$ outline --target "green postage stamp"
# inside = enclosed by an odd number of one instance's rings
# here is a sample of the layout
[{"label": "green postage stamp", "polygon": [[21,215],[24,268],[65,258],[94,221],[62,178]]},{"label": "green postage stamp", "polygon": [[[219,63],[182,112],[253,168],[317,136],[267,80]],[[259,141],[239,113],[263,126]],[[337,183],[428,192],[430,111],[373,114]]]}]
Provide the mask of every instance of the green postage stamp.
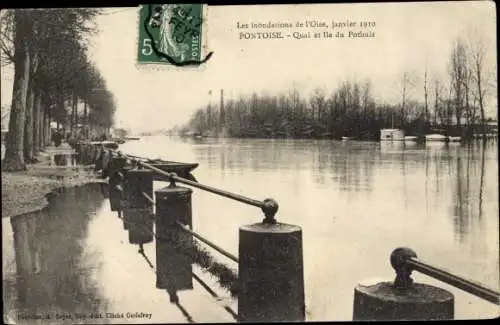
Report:
[{"label": "green postage stamp", "polygon": [[146,4],[141,6],[139,24],[138,63],[152,63],[178,65],[196,64],[202,60],[206,46],[206,37],[202,37],[206,32],[205,14],[206,6],[202,4]]}]

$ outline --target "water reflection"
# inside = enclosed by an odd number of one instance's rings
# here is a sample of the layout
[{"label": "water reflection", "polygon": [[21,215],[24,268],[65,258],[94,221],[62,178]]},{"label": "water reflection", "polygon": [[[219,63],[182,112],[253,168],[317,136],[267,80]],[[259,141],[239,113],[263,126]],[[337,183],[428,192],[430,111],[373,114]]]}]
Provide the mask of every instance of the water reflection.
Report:
[{"label": "water reflection", "polygon": [[[193,147],[197,160],[207,167],[220,169],[223,175],[227,173],[237,173],[241,175],[243,171],[260,172],[291,171],[296,172],[312,170],[314,179],[318,183],[325,184],[331,181],[340,185],[343,191],[371,191],[373,179],[373,167],[377,161],[363,158],[367,155],[372,156],[377,150],[377,143],[354,142],[350,145],[337,141],[306,140],[308,141],[294,140],[231,140],[221,143],[208,139],[204,143]],[[324,177],[328,174],[333,175],[329,181]]]},{"label": "water reflection", "polygon": [[122,212],[124,222],[127,222],[128,236],[129,244],[136,245],[142,245],[153,242],[154,236],[154,216],[152,207],[141,209],[138,208],[134,209],[124,209]]},{"label": "water reflection", "polygon": [[454,158],[453,170],[450,170],[450,174],[455,176],[455,184],[452,198],[453,204],[453,209],[452,214],[456,235],[459,241],[463,242],[466,237],[474,231],[473,227],[481,227],[480,221],[482,220],[483,205],[484,180],[486,172],[485,166],[486,160],[486,145],[479,143],[473,143],[466,146],[465,150],[461,150],[454,148],[452,149]]},{"label": "water reflection", "polygon": [[[130,143],[131,152],[140,155],[147,155],[147,144],[156,143],[155,148],[163,158],[181,161],[196,161],[201,165],[194,171],[200,182],[255,198],[274,197],[279,203],[278,220],[303,226],[306,297],[310,320],[350,320],[352,316],[352,290],[359,280],[376,276],[393,278],[393,272],[387,263],[387,257],[395,247],[403,245],[413,247],[422,258],[482,283],[498,288],[498,162],[496,142],[483,148],[480,143],[471,146],[441,143],[387,143],[349,141],[301,140],[207,139],[194,143],[167,137],[157,137],[140,142]],[[196,230],[232,253],[238,251],[238,226],[255,222],[262,217],[252,208],[196,189],[193,196],[193,210]],[[498,312],[458,290],[452,291],[456,298],[456,313],[458,318],[475,318]],[[416,279],[428,283],[429,279]]]},{"label": "water reflection", "polygon": [[184,253],[180,252],[178,248],[174,246],[171,242],[164,240],[157,240],[156,247],[158,260],[157,261],[157,278],[156,287],[167,291],[171,302],[174,302],[178,301],[178,291],[189,290],[193,290],[192,271],[192,258]]},{"label": "water reflection", "polygon": [[[92,270],[98,266],[93,264],[93,255],[84,253],[84,240],[87,236],[88,222],[93,217],[92,212],[94,208],[102,204],[103,198],[101,185],[95,184],[64,191],[55,204],[52,204],[48,210],[18,216],[11,219],[13,232],[16,267],[16,284],[18,301],[15,308],[17,317],[25,315],[49,315],[53,321],[56,315],[96,312],[100,310],[106,310],[106,302],[99,293],[98,286],[92,278]],[[23,322],[47,323],[47,319],[23,320]],[[75,319],[71,320],[58,319],[58,323],[74,323]]]},{"label": "water reflection", "polygon": [[341,146],[330,148],[334,154],[328,152],[328,150],[321,150],[321,154],[330,156],[330,162],[329,166],[332,178],[338,185],[342,191],[373,191],[373,181],[374,167],[378,159],[363,159],[367,156],[373,157],[376,156],[377,147],[375,143],[354,143],[347,145],[341,142]]},{"label": "water reflection", "polygon": [[383,153],[400,153],[405,147],[405,142],[403,141],[381,141],[380,144],[380,152]]},{"label": "water reflection", "polygon": [[[229,294],[216,289],[209,295],[191,280],[193,270],[191,257],[181,253],[170,243],[151,241],[151,212],[145,209],[125,212],[129,220],[136,223],[124,232],[121,220],[110,209],[110,202],[103,196],[108,190],[106,185],[95,184],[66,190],[50,197],[51,206],[43,211],[3,220],[2,229],[5,236],[2,238],[4,267],[3,278],[5,319],[10,323],[36,324],[113,323],[177,323],[198,321],[215,322],[232,321],[233,319],[213,297],[215,291],[224,299]],[[161,273],[162,289],[157,288],[155,284],[157,270]],[[218,284],[204,273],[199,276],[212,286]],[[154,249],[159,247],[162,253],[159,262]],[[137,244],[143,244],[141,251],[137,252]],[[136,224],[142,224],[145,228],[137,229]],[[42,319],[49,315],[51,319]]]},{"label": "water reflection", "polygon": [[[442,206],[444,202],[450,202],[452,208],[448,213],[452,217],[457,240],[461,241],[470,231],[470,220],[482,219],[486,147],[479,143],[467,145],[458,143],[432,142],[424,143],[398,141],[392,142],[347,142],[312,140],[235,140],[225,139],[221,141],[208,139],[202,143],[193,147],[197,160],[213,169],[220,169],[221,175],[249,172],[273,172],[275,176],[288,171],[295,173],[300,180],[300,171],[311,171],[312,184],[338,189],[342,192],[371,192],[384,185],[375,183],[375,176],[381,173],[387,174],[385,181],[400,192],[405,208],[409,209],[421,199],[425,201],[427,215],[435,215],[434,208]],[[418,174],[424,175],[418,185],[416,178]],[[297,193],[298,183],[294,182],[294,193]]]}]

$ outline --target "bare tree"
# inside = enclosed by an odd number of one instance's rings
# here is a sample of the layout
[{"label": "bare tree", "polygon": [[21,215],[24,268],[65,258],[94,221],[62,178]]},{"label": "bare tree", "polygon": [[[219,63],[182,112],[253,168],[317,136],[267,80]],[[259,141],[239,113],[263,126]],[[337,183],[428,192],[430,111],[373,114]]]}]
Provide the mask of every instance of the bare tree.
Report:
[{"label": "bare tree", "polygon": [[429,118],[428,99],[428,92],[427,75],[427,65],[425,66],[424,77],[424,119],[426,123],[428,122]]},{"label": "bare tree", "polygon": [[7,136],[5,156],[2,166],[2,170],[9,171],[20,170],[25,169],[24,152],[23,153],[24,142],[25,115],[28,89],[30,66],[30,59],[29,42],[32,31],[32,22],[29,11],[25,10],[15,10],[13,14],[14,32],[13,30],[14,50],[14,54],[12,58],[14,63],[14,80],[12,101],[10,113],[9,126],[9,130]]},{"label": "bare tree", "polygon": [[414,87],[414,77],[413,73],[406,71],[405,70],[401,76],[401,98],[400,111],[401,127],[404,127],[407,115],[407,106],[409,99],[409,92],[412,87]]},{"label": "bare tree", "polygon": [[433,125],[436,126],[437,124],[437,117],[440,116],[441,112],[441,107],[440,105],[441,101],[441,97],[442,85],[438,77],[437,79],[437,76],[434,80],[434,93],[435,99],[434,104]]},{"label": "bare tree", "polygon": [[311,113],[311,117],[313,121],[317,121],[320,122],[324,112],[326,105],[326,98],[323,89],[319,88],[315,88],[313,92],[313,94],[310,100]]},{"label": "bare tree", "polygon": [[15,33],[14,32],[14,10],[2,10],[0,13],[0,61],[2,66],[6,66],[14,63],[14,50],[13,46]]},{"label": "bare tree", "polygon": [[[87,24],[99,13],[98,9],[84,9],[14,10],[1,12],[0,31],[0,46],[2,61],[14,65],[14,82],[12,104],[10,112],[9,131],[6,141],[5,159],[2,165],[4,170],[21,170],[25,168],[25,163],[32,161],[41,143],[42,136],[47,140],[50,118],[56,117],[58,122],[64,122],[64,100],[71,92],[75,92],[82,83],[81,77],[86,67],[82,58],[86,58],[85,45],[85,35],[94,29]],[[102,117],[109,122],[108,112],[113,110],[109,101]],[[53,106],[49,109],[51,105],[59,102],[59,108]],[[42,125],[44,130],[38,130]],[[87,83],[83,87],[90,87]]]},{"label": "bare tree", "polygon": [[456,124],[459,129],[461,125],[461,119],[463,115],[464,102],[464,86],[467,73],[467,54],[466,47],[463,40],[459,38],[455,40],[453,46],[450,61],[450,72],[451,84],[453,93],[453,97],[455,112]]},{"label": "bare tree", "polygon": [[476,106],[477,101],[475,100],[471,103],[471,99],[472,74],[473,70],[471,66],[471,61],[468,55],[466,60],[465,65],[463,81],[463,87],[464,97],[463,108],[466,121],[469,131],[476,121],[477,105]]},{"label": "bare tree", "polygon": [[32,54],[30,55],[31,61],[29,72],[29,79],[28,84],[26,105],[25,114],[24,140],[23,150],[24,158],[26,163],[32,163],[34,160],[34,131],[33,127],[34,123],[34,93],[33,80],[32,76],[34,71],[34,67],[36,58]]},{"label": "bare tree", "polygon": [[489,76],[487,76],[485,66],[487,49],[485,41],[481,34],[477,34],[473,37],[469,37],[470,42],[469,49],[469,54],[471,62],[471,78],[474,84],[474,91],[473,95],[479,106],[481,119],[483,138],[485,139],[486,135],[485,100],[487,93],[487,88]]}]

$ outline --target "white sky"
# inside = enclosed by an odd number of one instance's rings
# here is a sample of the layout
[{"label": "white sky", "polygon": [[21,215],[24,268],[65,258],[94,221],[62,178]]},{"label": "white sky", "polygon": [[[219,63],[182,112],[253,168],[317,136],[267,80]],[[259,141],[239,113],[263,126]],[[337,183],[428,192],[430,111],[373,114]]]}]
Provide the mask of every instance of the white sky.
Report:
[{"label": "white sky", "polygon": [[[213,57],[202,67],[137,66],[138,28],[138,8],[107,8],[108,14],[98,18],[99,34],[91,40],[93,57],[117,100],[116,124],[137,131],[166,128],[186,122],[193,111],[209,101],[208,89],[213,89],[212,101],[218,104],[220,89],[224,87],[226,98],[257,91],[271,94],[289,90],[294,85],[306,95],[316,87],[323,87],[329,94],[344,78],[371,79],[374,94],[381,100],[395,103],[400,99],[399,81],[404,71],[414,72],[420,79],[411,93],[412,99],[423,100],[423,75],[426,63],[430,77],[446,75],[452,41],[472,28],[486,40],[488,52],[488,68],[496,85],[496,17],[494,3],[485,1],[471,2],[352,4],[222,6],[208,7],[208,48],[214,52]],[[307,20],[324,20],[324,22],[371,20],[376,22],[376,39],[325,39],[239,40],[235,22],[294,22]],[[2,105],[10,104],[12,84],[8,82],[10,71],[2,69]],[[488,116],[496,116],[496,97],[489,97]]]}]

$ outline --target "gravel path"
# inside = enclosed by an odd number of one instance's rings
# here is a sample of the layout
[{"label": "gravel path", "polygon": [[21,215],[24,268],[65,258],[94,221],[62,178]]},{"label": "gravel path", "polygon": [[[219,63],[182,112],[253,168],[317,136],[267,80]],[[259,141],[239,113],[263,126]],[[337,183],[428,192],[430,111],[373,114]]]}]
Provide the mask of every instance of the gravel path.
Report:
[{"label": "gravel path", "polygon": [[93,171],[93,167],[86,166],[68,167],[49,166],[48,161],[48,156],[43,154],[37,157],[41,162],[32,165],[28,165],[28,170],[19,172],[2,172],[1,177],[2,193],[1,197],[2,201],[2,218],[7,218],[41,209],[47,205],[47,201],[45,195],[57,188],[64,187],[70,187],[93,182],[103,182],[104,180],[97,178],[97,176]]}]

